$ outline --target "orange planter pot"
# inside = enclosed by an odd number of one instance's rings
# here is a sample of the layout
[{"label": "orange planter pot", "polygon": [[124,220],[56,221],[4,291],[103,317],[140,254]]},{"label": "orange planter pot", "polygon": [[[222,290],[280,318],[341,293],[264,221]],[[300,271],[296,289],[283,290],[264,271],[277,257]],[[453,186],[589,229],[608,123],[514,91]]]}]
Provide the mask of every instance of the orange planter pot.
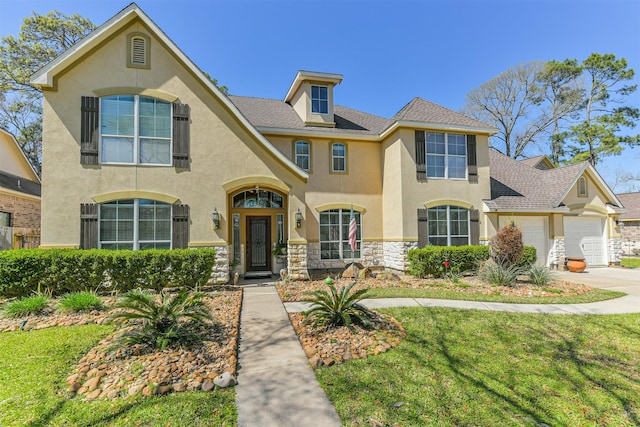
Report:
[{"label": "orange planter pot", "polygon": [[584,260],[585,259],[576,258],[572,258],[574,259],[569,259],[567,262],[567,268],[568,268],[570,272],[574,272],[579,273],[583,272],[586,268],[586,264]]}]

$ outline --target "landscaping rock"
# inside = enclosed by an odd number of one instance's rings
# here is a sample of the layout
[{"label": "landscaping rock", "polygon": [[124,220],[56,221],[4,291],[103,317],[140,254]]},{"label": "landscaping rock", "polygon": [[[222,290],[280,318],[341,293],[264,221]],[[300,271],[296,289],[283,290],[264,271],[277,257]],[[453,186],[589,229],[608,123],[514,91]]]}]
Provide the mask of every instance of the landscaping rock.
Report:
[{"label": "landscaping rock", "polygon": [[213,390],[215,386],[214,382],[213,382],[208,379],[206,379],[202,384],[201,389],[204,391],[209,391]]},{"label": "landscaping rock", "polygon": [[[224,372],[224,373],[214,378],[213,383],[218,387],[223,388],[235,386],[237,383],[236,379],[234,378],[230,372]],[[203,388],[204,390],[204,385]]]}]

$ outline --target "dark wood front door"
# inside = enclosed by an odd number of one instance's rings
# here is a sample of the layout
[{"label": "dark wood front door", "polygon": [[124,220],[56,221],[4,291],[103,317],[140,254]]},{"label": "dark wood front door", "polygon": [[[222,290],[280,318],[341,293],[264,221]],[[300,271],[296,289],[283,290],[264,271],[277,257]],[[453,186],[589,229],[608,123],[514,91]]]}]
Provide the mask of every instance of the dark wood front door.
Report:
[{"label": "dark wood front door", "polygon": [[246,245],[247,251],[246,257],[247,261],[247,271],[271,271],[271,218],[268,216],[249,216],[247,219],[246,229],[247,239]]}]

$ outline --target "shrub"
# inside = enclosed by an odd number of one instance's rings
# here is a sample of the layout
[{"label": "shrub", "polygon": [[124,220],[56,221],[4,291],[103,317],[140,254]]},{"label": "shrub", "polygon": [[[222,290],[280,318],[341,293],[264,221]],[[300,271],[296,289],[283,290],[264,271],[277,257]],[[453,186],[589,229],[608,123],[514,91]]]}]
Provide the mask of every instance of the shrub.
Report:
[{"label": "shrub", "polygon": [[536,262],[537,258],[537,251],[535,247],[531,246],[523,246],[523,253],[517,265],[522,268],[529,269]]},{"label": "shrub", "polygon": [[44,295],[34,295],[34,296],[22,298],[18,300],[7,303],[3,308],[3,312],[6,316],[15,318],[30,315],[39,314],[46,308],[49,301],[48,297]]},{"label": "shrub", "polygon": [[484,280],[495,286],[512,286],[515,282],[518,276],[523,273],[521,267],[514,265],[500,265],[490,261],[488,261],[479,269],[479,277]]},{"label": "shrub", "polygon": [[29,295],[41,289],[48,289],[54,296],[90,289],[104,289],[125,292],[138,288],[160,290],[168,286],[198,288],[209,281],[215,261],[215,249],[202,249],[192,250],[186,249],[131,251],[55,249],[33,249],[14,251],[0,251],[0,295],[8,297],[21,297]]},{"label": "shrub", "polygon": [[[134,327],[120,335],[117,342],[122,345],[133,344],[140,344],[148,348],[163,350],[168,346],[187,346],[199,342],[202,338],[198,333],[197,329],[213,318],[211,312],[206,306],[200,293],[190,292],[184,288],[172,298],[168,292],[161,293],[159,304],[153,294],[144,291],[134,290],[122,296],[116,307],[123,310],[112,315],[111,319],[125,323],[130,322],[134,323]],[[142,322],[136,325],[136,321]]]},{"label": "shrub", "polygon": [[58,308],[60,311],[71,312],[87,312],[95,310],[100,310],[104,309],[104,305],[99,297],[95,292],[87,291],[83,291],[81,292],[76,292],[63,295],[58,302]]},{"label": "shrub", "polygon": [[513,222],[511,222],[498,231],[498,233],[491,239],[490,246],[490,252],[493,259],[497,264],[505,267],[518,264],[523,254],[522,230]]},{"label": "shrub", "polygon": [[359,303],[367,291],[367,289],[363,289],[350,293],[355,283],[337,290],[333,284],[329,285],[330,293],[325,290],[317,290],[312,293],[312,297],[302,300],[305,302],[313,304],[313,308],[304,313],[305,317],[311,319],[313,326],[336,327],[345,326],[349,327],[353,324],[360,325],[367,328],[370,324],[370,318],[372,314],[368,309]]},{"label": "shrub", "polygon": [[546,267],[537,265],[533,265],[528,269],[528,274],[529,278],[533,284],[540,286],[546,286],[556,278],[556,274]]},{"label": "shrub", "polygon": [[423,278],[428,276],[441,277],[445,274],[446,270],[444,263],[445,259],[449,259],[449,269],[461,272],[475,269],[480,262],[489,258],[489,249],[487,246],[475,245],[467,246],[427,246],[423,248],[410,250],[408,254],[409,264],[410,262],[409,273],[414,276]]}]

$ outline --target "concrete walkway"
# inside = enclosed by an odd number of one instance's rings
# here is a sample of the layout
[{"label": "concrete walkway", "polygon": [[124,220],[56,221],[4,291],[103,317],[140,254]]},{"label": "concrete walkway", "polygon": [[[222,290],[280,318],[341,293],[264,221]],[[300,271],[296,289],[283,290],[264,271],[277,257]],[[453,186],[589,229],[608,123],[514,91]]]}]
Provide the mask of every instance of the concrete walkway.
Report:
[{"label": "concrete walkway", "polygon": [[244,288],[240,327],[238,383],[236,387],[236,402],[238,414],[238,426],[243,427],[296,427],[300,426],[339,427],[341,422],[334,408],[317,381],[275,288],[266,284]]}]

